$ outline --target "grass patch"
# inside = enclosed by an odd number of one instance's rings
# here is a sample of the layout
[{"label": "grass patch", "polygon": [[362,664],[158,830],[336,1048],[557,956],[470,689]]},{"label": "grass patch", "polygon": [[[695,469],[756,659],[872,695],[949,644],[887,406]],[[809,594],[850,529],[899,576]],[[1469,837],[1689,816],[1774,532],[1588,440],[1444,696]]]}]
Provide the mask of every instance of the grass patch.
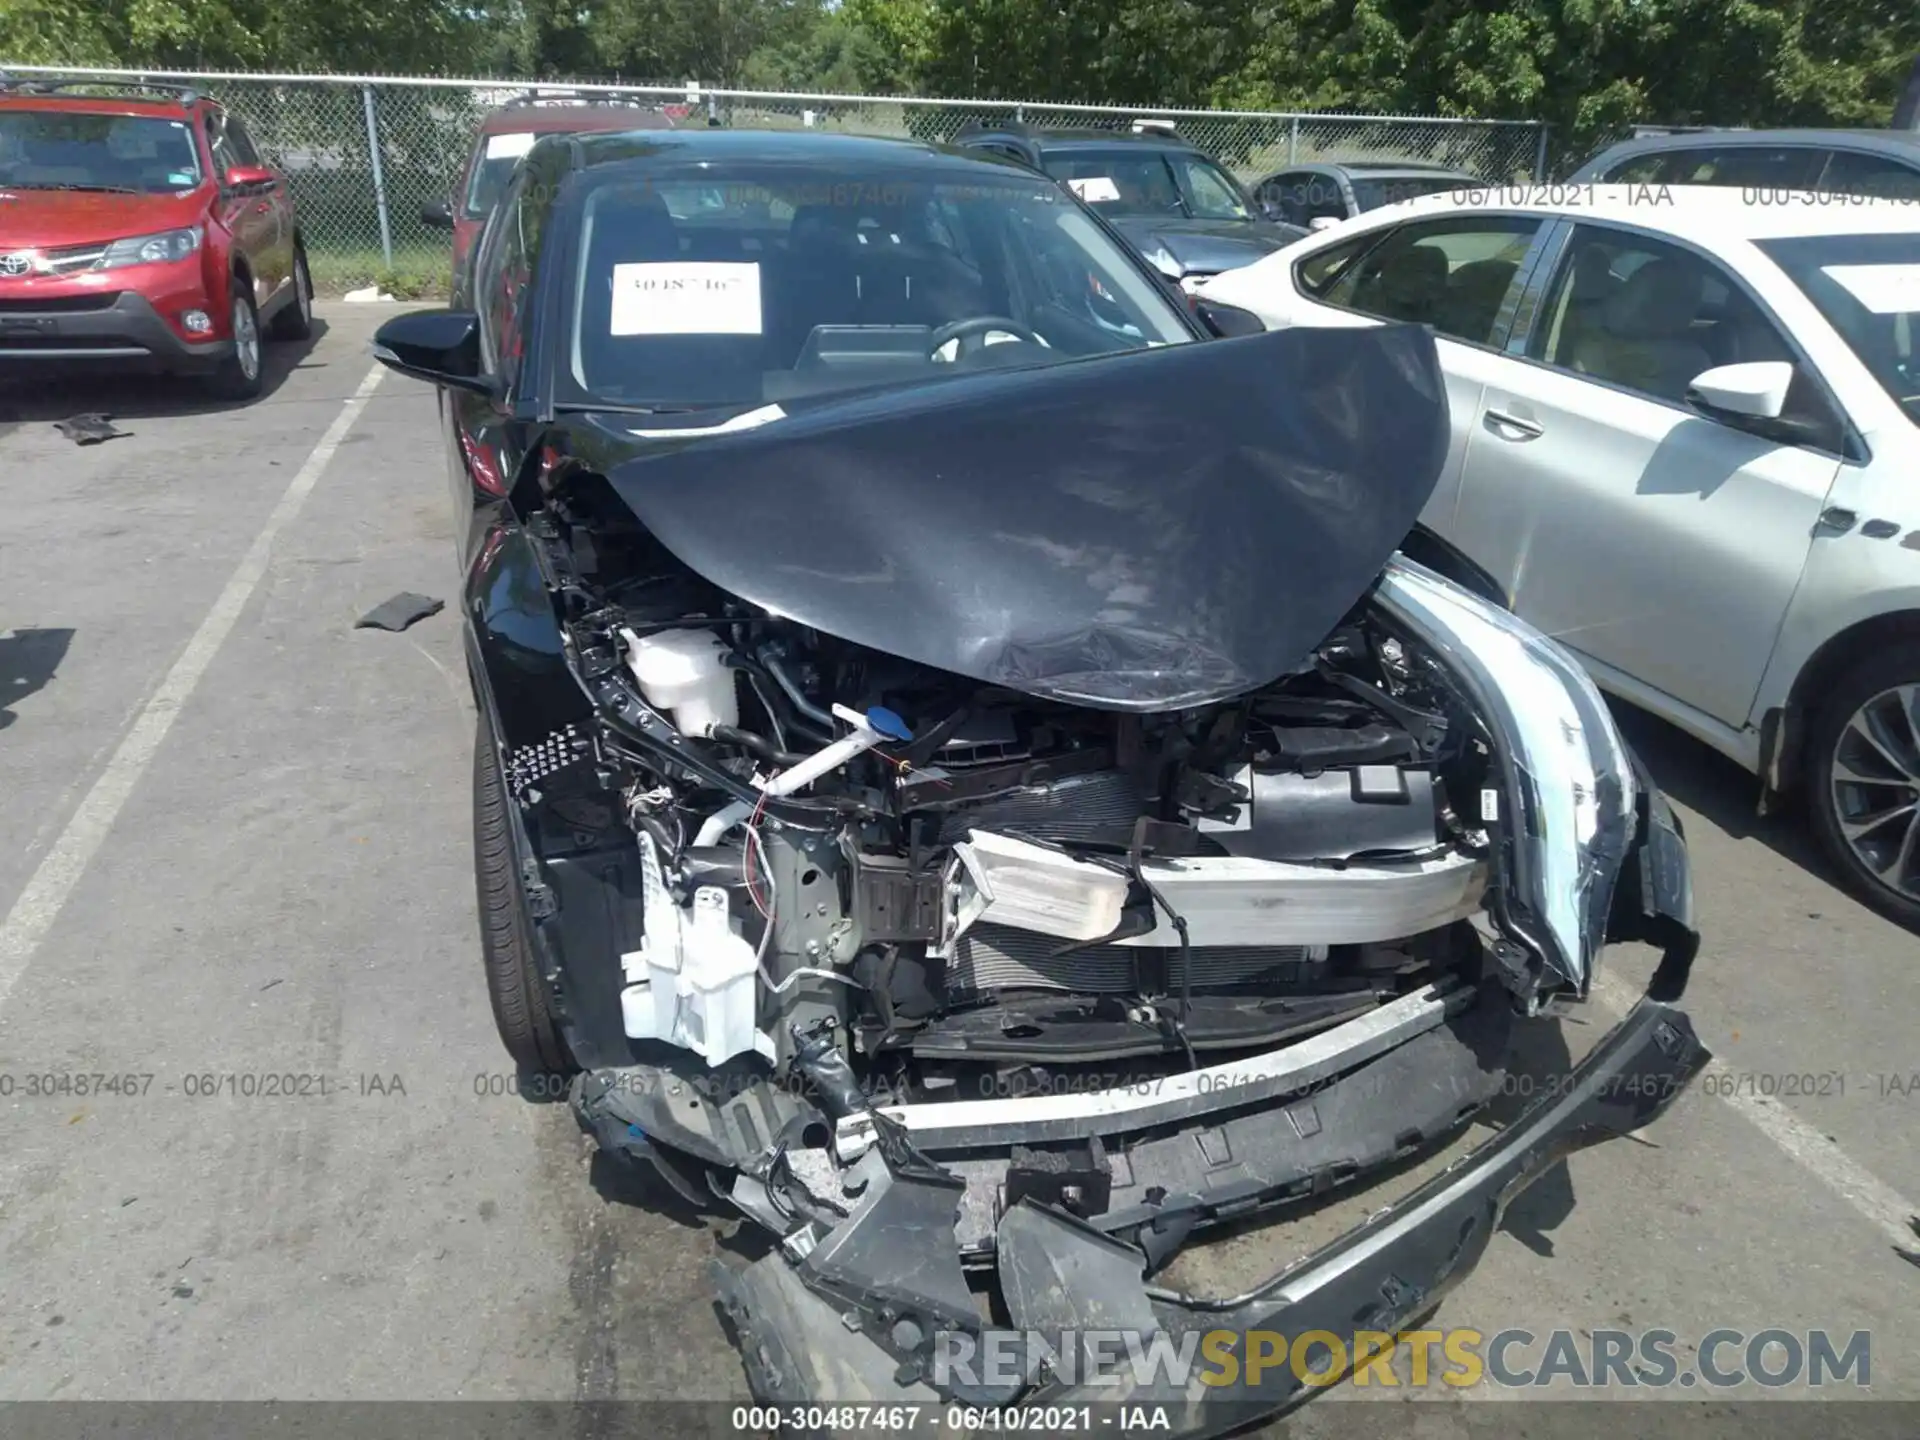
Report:
[{"label": "grass patch", "polygon": [[380,248],[344,250],[315,248],[309,252],[309,266],[317,295],[336,298],[349,291],[377,284],[382,290],[398,299],[443,299],[448,293],[451,277],[451,257],[446,246],[395,248],[391,267]]}]

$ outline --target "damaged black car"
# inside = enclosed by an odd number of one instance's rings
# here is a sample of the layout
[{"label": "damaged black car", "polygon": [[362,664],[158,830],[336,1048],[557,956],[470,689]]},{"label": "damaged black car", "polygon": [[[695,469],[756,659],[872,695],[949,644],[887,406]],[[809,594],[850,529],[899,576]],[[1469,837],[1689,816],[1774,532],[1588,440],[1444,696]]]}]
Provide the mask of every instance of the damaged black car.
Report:
[{"label": "damaged black car", "polygon": [[[1707,1059],[1677,1002],[1698,945],[1682,831],[1578,665],[1417,524],[1446,458],[1448,407],[1430,333],[1410,325],[1216,338],[1093,212],[1021,167],[901,141],[704,130],[544,140],[523,160],[479,244],[474,312],[414,311],[380,330],[378,357],[439,387],[459,526],[467,655],[476,699],[475,841],[486,972],[502,1040],[527,1071],[567,1074],[573,1112],[605,1150],[649,1165],[691,1201],[730,1209],[767,1232],[764,1256],[715,1271],[758,1400],[1013,1403],[1122,1398],[1038,1349],[997,1379],[941,1360],[998,1335],[1272,1328],[1389,1331],[1425,1315],[1480,1255],[1506,1201],[1565,1153],[1656,1117]],[[1603,1042],[1493,1139],[1326,1250],[1225,1300],[1166,1290],[1151,1278],[1208,1228],[1322,1194],[1460,1131],[1504,1086],[1517,1020],[1585,1001],[1610,941],[1660,947],[1653,988]],[[1309,1393],[1277,1368],[1249,1383],[1147,1387],[1187,1433],[1211,1433]]]}]

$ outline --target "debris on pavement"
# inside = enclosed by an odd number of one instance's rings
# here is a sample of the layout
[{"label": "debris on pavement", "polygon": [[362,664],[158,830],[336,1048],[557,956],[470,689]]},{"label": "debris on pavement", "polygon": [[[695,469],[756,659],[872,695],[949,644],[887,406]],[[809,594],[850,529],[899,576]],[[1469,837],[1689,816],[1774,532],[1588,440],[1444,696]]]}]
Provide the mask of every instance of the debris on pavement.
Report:
[{"label": "debris on pavement", "polygon": [[438,613],[444,608],[444,601],[411,592],[401,592],[369,612],[357,622],[354,628],[376,628],[397,632],[405,630],[418,621]]},{"label": "debris on pavement", "polygon": [[381,290],[376,285],[348,291],[343,297],[344,301],[359,303],[392,302],[395,297]]},{"label": "debris on pavement", "polygon": [[113,438],[124,438],[130,433],[119,430],[113,423],[111,416],[101,413],[87,412],[56,423],[56,427],[74,443],[82,445],[97,444]]},{"label": "debris on pavement", "polygon": [[[1920,1266],[1920,1251],[1910,1250],[1896,1245],[1893,1250],[1901,1258],[1914,1265]],[[1920,1216],[1916,1216],[1909,1219],[1909,1225],[1916,1235],[1920,1237]]]}]

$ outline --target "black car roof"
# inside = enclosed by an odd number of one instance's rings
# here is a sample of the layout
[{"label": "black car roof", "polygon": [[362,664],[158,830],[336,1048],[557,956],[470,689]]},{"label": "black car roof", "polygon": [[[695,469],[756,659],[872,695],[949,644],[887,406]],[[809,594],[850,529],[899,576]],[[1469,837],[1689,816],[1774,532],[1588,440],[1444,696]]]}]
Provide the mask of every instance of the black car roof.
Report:
[{"label": "black car roof", "polygon": [[1465,168],[1431,162],[1390,159],[1375,160],[1298,162],[1280,168],[1286,171],[1340,172],[1355,176],[1379,176],[1406,177],[1471,175]]},{"label": "black car roof", "polygon": [[964,142],[976,142],[987,139],[1025,144],[1042,151],[1053,152],[1114,146],[1200,151],[1200,147],[1181,136],[1160,131],[1109,131],[1081,128],[1054,128],[1036,129],[1013,126],[995,126],[966,131],[956,138]]},{"label": "black car roof", "polygon": [[647,160],[678,162],[725,161],[793,163],[841,167],[867,164],[879,167],[900,167],[955,174],[1020,171],[1014,162],[976,152],[914,140],[803,130],[758,130],[715,128],[692,128],[667,131],[603,132],[575,136],[582,169]]}]

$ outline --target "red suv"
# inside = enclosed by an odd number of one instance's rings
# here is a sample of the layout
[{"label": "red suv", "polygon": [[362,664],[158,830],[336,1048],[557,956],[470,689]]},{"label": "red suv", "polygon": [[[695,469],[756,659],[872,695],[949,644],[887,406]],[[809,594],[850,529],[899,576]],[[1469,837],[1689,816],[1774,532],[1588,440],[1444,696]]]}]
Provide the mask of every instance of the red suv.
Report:
[{"label": "red suv", "polygon": [[242,122],[214,101],[186,87],[0,80],[0,365],[76,361],[202,374],[223,398],[249,399],[261,389],[261,336],[303,340],[311,331],[312,284],[286,178],[263,163]]},{"label": "red suv", "polygon": [[675,128],[672,112],[657,101],[613,92],[580,92],[562,89],[545,89],[518,97],[487,115],[480,126],[454,201],[424,206],[420,216],[426,225],[453,230],[453,271],[458,292],[463,268],[489,212],[500,197],[517,161],[542,135]]}]

